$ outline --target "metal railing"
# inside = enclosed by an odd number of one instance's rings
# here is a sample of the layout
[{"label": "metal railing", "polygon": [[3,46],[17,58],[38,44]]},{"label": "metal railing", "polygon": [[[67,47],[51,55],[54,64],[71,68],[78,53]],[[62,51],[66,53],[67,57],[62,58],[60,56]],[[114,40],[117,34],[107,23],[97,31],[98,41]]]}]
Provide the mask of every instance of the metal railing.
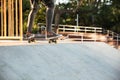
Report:
[{"label": "metal railing", "polygon": [[[70,35],[77,35],[79,32],[80,34],[82,43],[85,39],[84,39],[84,35],[87,33],[95,33],[91,36],[95,38],[91,39],[87,39],[85,40],[89,40],[96,41],[101,39],[101,41],[103,41],[108,42],[110,38],[111,41],[116,41],[116,45],[114,46],[118,47],[119,46],[120,38],[120,34],[118,34],[112,31],[108,30],[106,30],[100,27],[96,27],[82,26],[67,25],[59,25],[58,30],[59,32],[57,33],[68,33],[68,37]],[[40,28],[42,26],[44,25],[45,27],[45,23],[38,23]],[[102,38],[98,39],[96,38],[98,38],[97,35],[99,34],[103,35]],[[52,25],[54,30],[55,25],[53,24]],[[73,34],[76,33],[77,33],[77,34]],[[69,33],[70,31],[70,34]]]},{"label": "metal railing", "polygon": [[59,31],[62,32],[85,32],[86,33],[88,32],[97,33],[95,32],[100,33],[102,32],[102,28],[98,27],[91,27],[85,26],[81,26],[67,25],[59,25]]}]

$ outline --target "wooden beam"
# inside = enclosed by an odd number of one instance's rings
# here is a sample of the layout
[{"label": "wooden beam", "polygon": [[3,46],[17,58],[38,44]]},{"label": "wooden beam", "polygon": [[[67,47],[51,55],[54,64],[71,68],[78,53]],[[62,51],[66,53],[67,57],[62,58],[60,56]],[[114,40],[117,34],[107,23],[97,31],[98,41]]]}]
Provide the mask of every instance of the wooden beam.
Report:
[{"label": "wooden beam", "polygon": [[3,9],[3,17],[4,21],[3,19],[4,31],[4,36],[6,36],[6,24],[7,26],[6,17],[6,0],[4,0]]},{"label": "wooden beam", "polygon": [[0,27],[1,25],[0,30],[1,30],[0,39],[3,39],[1,38],[6,39],[12,39],[10,38],[15,39],[17,39],[15,38],[22,40],[23,38],[23,32],[22,28],[23,30],[22,25],[22,0],[0,0],[1,4],[1,15],[0,13],[1,17],[1,22]]},{"label": "wooden beam", "polygon": [[19,39],[19,41],[21,37],[17,36],[18,37],[13,36],[5,37],[6,36],[2,36],[0,37],[1,41],[3,38],[3,40],[8,39],[10,40],[11,39],[15,40],[13,39]]},{"label": "wooden beam", "polygon": [[15,11],[16,17],[15,15],[16,20],[15,18],[16,21],[15,24],[16,22],[15,28],[16,26],[16,36],[18,36],[18,0],[16,0],[15,4],[16,2],[15,7]]},{"label": "wooden beam", "polygon": [[11,8],[11,0],[8,0],[8,36],[12,35],[11,34],[11,28],[12,24],[10,23],[12,23],[11,14],[12,9]]},{"label": "wooden beam", "polygon": [[1,36],[3,36],[3,0],[1,0]]},{"label": "wooden beam", "polygon": [[20,34],[21,40],[20,38],[21,42],[23,38],[23,34],[22,21],[22,0],[19,0],[19,24],[20,30],[19,28],[20,32]]},{"label": "wooden beam", "polygon": [[14,36],[14,25],[15,27],[14,22],[14,0],[12,0],[11,4],[12,2],[11,6],[11,10],[12,8],[11,13],[11,20],[12,22],[11,25],[12,23],[11,28],[11,35],[9,36]]}]

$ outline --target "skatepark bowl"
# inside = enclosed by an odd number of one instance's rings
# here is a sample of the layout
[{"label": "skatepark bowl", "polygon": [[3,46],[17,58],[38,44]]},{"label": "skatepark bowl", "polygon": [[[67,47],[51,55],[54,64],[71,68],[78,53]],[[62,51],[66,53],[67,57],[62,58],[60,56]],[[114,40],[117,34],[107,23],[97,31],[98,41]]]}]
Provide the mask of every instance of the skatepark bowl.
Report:
[{"label": "skatepark bowl", "polygon": [[112,47],[105,43],[101,42],[83,42],[81,43],[65,43],[51,44],[45,43],[47,44],[40,44],[16,45],[4,46],[0,45],[0,80],[120,80],[120,51]]}]

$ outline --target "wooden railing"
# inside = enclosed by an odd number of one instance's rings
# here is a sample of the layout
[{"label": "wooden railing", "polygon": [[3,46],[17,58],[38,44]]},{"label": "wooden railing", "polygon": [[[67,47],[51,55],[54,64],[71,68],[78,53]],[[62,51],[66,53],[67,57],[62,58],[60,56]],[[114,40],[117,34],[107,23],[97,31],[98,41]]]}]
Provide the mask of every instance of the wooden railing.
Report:
[{"label": "wooden railing", "polygon": [[102,28],[98,27],[92,27],[84,26],[80,26],[66,25],[59,25],[59,32],[81,32],[90,33],[88,32],[93,33],[101,33],[102,32]]},{"label": "wooden railing", "polygon": [[[84,41],[97,41],[101,39],[97,38],[98,37],[97,34],[101,34],[103,29],[100,27],[93,27],[85,26],[81,26],[67,25],[59,25],[59,33],[65,33],[63,34],[67,33],[69,37],[72,36],[77,37],[81,37],[76,39],[78,40],[79,38],[79,40]],[[89,33],[95,33],[93,34],[87,34]],[[83,38],[86,37],[88,38]]]},{"label": "wooden railing", "polygon": [[[101,41],[107,41],[105,42],[110,41],[109,39],[111,38],[111,41],[116,41],[116,46],[119,46],[120,38],[120,34],[118,34],[112,31],[103,29],[104,28],[99,27],[95,27],[81,26],[67,25],[59,25],[58,29],[58,33],[67,33],[68,37],[69,35],[80,36],[81,36],[81,40],[80,38],[81,41],[88,40],[96,41],[101,39]],[[85,39],[84,37],[86,34],[86,33],[95,33],[92,35],[91,34],[89,35],[87,34],[89,36],[92,37],[90,36],[94,37],[90,39]],[[39,29],[44,27],[45,29],[45,23],[38,23],[39,27]],[[52,27],[53,25],[53,30],[55,26],[53,23]],[[73,34],[76,33],[78,34]]]},{"label": "wooden railing", "polygon": [[[92,33],[102,33],[102,29],[103,30],[101,27],[93,27],[85,26],[81,26],[67,25],[59,25],[58,28],[58,32],[79,32]],[[46,26],[45,23],[38,23],[38,25],[39,27],[44,26]],[[53,24],[52,25],[54,30],[55,25]]]},{"label": "wooden railing", "polygon": [[17,39],[22,40],[23,35],[22,26],[22,0],[0,0],[0,5],[1,3],[0,8],[1,8],[0,11],[0,39]]},{"label": "wooden railing", "polygon": [[107,39],[109,43],[109,41],[116,42],[115,46],[116,44],[116,48],[120,47],[120,34],[117,33],[110,30],[105,31],[107,32],[107,35],[108,39]]}]

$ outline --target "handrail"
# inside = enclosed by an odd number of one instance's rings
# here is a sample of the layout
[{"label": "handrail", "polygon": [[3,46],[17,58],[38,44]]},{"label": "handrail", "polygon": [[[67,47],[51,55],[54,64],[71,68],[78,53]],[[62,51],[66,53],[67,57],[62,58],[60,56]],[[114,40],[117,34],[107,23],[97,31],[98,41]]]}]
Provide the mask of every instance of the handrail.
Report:
[{"label": "handrail", "polygon": [[[118,34],[112,31],[103,29],[102,27],[96,27],[86,26],[82,26],[68,25],[61,25],[61,23],[58,27],[58,31],[60,32],[67,33],[72,32],[76,32],[89,33],[87,32],[91,33],[95,33],[96,34],[97,33],[104,34],[105,31],[105,35],[107,36],[105,36],[107,41],[108,41],[108,37],[111,38],[113,39],[111,40],[117,41],[116,44],[116,46],[119,46],[120,36],[120,34]],[[45,27],[45,23],[39,23],[39,25],[44,25]],[[52,24],[53,28],[55,25],[56,24]],[[95,37],[94,41],[98,40],[96,38]],[[82,42],[83,40],[83,34],[82,36]],[[117,39],[114,39],[115,38]]]},{"label": "handrail", "polygon": [[86,32],[84,33],[89,32],[101,33],[102,32],[102,28],[100,27],[91,27],[85,26],[81,26],[67,25],[59,25],[59,31],[62,30],[64,32],[68,31],[66,32],[70,31],[79,32]]}]

